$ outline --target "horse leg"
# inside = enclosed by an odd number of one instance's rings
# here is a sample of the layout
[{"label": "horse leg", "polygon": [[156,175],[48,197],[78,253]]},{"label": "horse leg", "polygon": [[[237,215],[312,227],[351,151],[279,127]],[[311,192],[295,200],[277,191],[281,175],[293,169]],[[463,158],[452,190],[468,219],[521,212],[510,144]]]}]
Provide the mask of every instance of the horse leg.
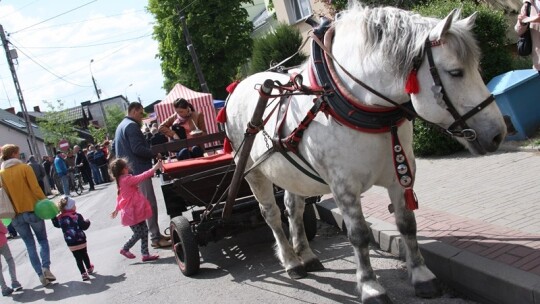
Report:
[{"label": "horse leg", "polygon": [[434,274],[428,269],[420,252],[417,240],[417,227],[414,212],[405,208],[404,190],[399,184],[388,190],[391,201],[394,207],[395,213],[396,224],[404,242],[406,251],[406,260],[409,277],[415,289],[416,296],[424,298],[431,298],[440,296],[441,292],[438,281]]},{"label": "horse leg", "polygon": [[303,215],[305,207],[305,198],[291,193],[285,190],[284,201],[289,221],[290,238],[292,242],[294,251],[302,260],[305,268],[307,272],[324,270],[324,267],[318,258],[313,252],[310,247],[305,232],[303,219]]},{"label": "horse leg", "polygon": [[282,226],[281,213],[280,209],[277,205],[275,199],[272,182],[259,172],[255,170],[249,173],[246,178],[250,186],[255,197],[259,203],[261,213],[269,227],[271,228],[276,241],[276,254],[282,264],[289,275],[293,279],[298,279],[308,276],[305,268],[300,259],[291,246],[284,231]]},{"label": "horse leg", "polygon": [[385,290],[377,280],[371,265],[369,256],[370,231],[366,222],[361,209],[360,198],[353,193],[348,191],[338,194],[334,191],[334,198],[342,213],[343,219],[347,229],[348,238],[353,248],[357,266],[357,279],[358,289],[361,295],[361,299],[362,303],[374,303],[385,304],[392,303]]}]

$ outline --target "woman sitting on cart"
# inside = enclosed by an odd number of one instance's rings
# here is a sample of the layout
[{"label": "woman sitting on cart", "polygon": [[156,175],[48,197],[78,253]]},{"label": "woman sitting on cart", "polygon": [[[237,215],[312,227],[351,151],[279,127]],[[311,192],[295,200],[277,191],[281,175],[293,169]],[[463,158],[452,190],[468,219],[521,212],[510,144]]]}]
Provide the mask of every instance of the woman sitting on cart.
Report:
[{"label": "woman sitting on cart", "polygon": [[[176,113],[171,116],[159,126],[159,132],[174,140],[183,139],[188,139],[199,136],[206,135],[207,133],[203,114],[195,111],[193,105],[183,98],[180,98],[175,100],[173,104]],[[180,160],[192,158],[202,157],[204,152],[204,145],[181,149],[176,155],[177,159]]]}]

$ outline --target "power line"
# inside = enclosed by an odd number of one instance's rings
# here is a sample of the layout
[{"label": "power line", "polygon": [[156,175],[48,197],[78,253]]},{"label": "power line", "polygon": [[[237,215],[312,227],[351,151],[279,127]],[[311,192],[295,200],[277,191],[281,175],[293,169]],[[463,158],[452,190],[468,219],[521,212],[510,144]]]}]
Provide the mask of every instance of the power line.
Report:
[{"label": "power line", "polygon": [[137,10],[133,11],[130,11],[117,14],[104,16],[95,18],[91,18],[77,21],[64,23],[60,24],[55,24],[38,28],[27,30],[30,31],[36,31],[53,28],[53,27],[57,27],[61,26],[68,25],[83,23],[100,20],[119,16],[126,15],[139,12],[143,12],[145,10]]},{"label": "power line", "polygon": [[20,32],[33,27],[35,26],[51,20],[66,14],[71,12],[88,5],[92,3],[97,1],[98,0],[94,0],[87,3],[70,10],[67,11],[60,14],[44,20],[35,24],[29,26],[19,30],[12,33],[11,34],[19,33]]},{"label": "power line", "polygon": [[25,46],[25,48],[30,49],[70,49],[83,48],[99,46],[118,43],[123,42],[140,39],[143,38],[148,37],[152,35],[150,32],[149,34],[145,34],[140,36],[119,40],[114,41],[95,44],[82,45],[72,46],[60,46],[52,47],[32,46]]},{"label": "power line", "polygon": [[64,78],[64,76],[60,76],[47,68],[35,60],[24,52],[19,48],[16,46],[12,44],[14,47],[29,59],[33,62],[39,66],[44,70],[49,73],[61,80],[65,82],[69,83],[76,86],[83,87],[90,87],[92,86],[87,86],[74,83]]},{"label": "power line", "polygon": [[14,13],[20,11],[25,8],[36,2],[40,1],[38,0],[36,0],[34,1],[22,6],[23,7],[18,8],[12,12],[9,13],[0,17],[0,19],[4,19],[5,17],[9,16]]}]

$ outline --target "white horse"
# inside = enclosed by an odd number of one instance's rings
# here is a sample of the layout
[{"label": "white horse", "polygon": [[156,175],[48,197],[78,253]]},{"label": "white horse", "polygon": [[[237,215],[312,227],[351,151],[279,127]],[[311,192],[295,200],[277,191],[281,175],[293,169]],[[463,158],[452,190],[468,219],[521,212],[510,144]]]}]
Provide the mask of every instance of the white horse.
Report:
[{"label": "white horse", "polygon": [[[318,112],[305,131],[297,148],[298,154],[291,152],[285,153],[295,160],[293,165],[282,153],[267,153],[273,144],[269,137],[275,133],[278,115],[268,107],[264,115],[270,118],[264,127],[264,132],[257,133],[247,166],[258,165],[245,176],[276,239],[276,254],[291,278],[305,277],[308,271],[325,269],[310,248],[304,232],[302,218],[305,197],[332,193],[336,203],[342,212],[357,263],[357,284],[363,303],[391,303],[385,290],[378,282],[369,261],[368,246],[370,235],[361,206],[361,194],[374,185],[387,187],[395,214],[396,223],[405,244],[409,275],[418,297],[434,297],[440,293],[436,278],[425,265],[417,243],[415,217],[413,211],[415,197],[411,197],[415,166],[412,144],[413,128],[411,122],[404,118],[388,126],[362,131],[370,127],[356,125],[347,118],[362,109],[368,112],[405,111],[395,104],[404,105],[410,100],[418,116],[450,132],[473,153],[478,154],[495,151],[506,135],[506,126],[499,110],[478,73],[479,50],[471,31],[476,15],[461,20],[455,10],[442,20],[424,17],[394,8],[369,8],[358,5],[343,13],[331,26],[324,39],[328,50],[323,56],[330,62],[327,75],[352,107],[346,114],[330,105]],[[267,79],[288,83],[290,76],[282,73],[265,72],[253,75],[242,81],[231,95],[226,106],[227,117],[226,132],[236,153],[240,150],[247,124],[254,110],[258,96],[256,89]],[[293,95],[280,133],[288,134],[297,128],[319,95]],[[327,80],[316,67],[320,61],[313,60],[313,55],[300,71],[307,88],[321,88]],[[285,203],[289,219],[291,244],[282,228],[279,209],[275,203],[273,184],[286,190]],[[405,93],[404,88],[408,75],[414,88],[414,69],[419,89],[409,88],[411,94]],[[329,100],[336,96],[327,90],[323,95]],[[274,88],[272,94],[287,93]],[[393,128],[398,132],[393,136],[389,130]],[[297,168],[311,173],[311,177]]]}]

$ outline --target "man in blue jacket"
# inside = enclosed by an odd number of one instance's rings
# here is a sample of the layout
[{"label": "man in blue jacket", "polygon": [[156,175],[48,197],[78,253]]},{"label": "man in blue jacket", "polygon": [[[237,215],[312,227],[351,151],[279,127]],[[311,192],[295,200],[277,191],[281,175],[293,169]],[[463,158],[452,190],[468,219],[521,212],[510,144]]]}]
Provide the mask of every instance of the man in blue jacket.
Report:
[{"label": "man in blue jacket", "polygon": [[70,196],[70,191],[69,180],[68,169],[66,164],[64,160],[64,156],[63,152],[57,150],[56,155],[56,156],[54,160],[54,165],[57,173],[60,178],[62,183],[63,193],[66,196]]},{"label": "man in blue jacket", "polygon": [[[137,102],[131,102],[128,107],[128,113],[118,126],[115,133],[114,144],[114,151],[117,157],[122,157],[127,159],[131,165],[134,175],[140,174],[152,168],[152,162],[154,155],[146,139],[141,130],[141,126],[144,115],[144,110],[142,105]],[[152,217],[147,220],[151,239],[151,244],[153,248],[166,247],[171,245],[170,239],[160,234],[158,222],[158,213],[157,202],[152,183],[152,179],[147,179],[138,185],[140,190],[143,193],[150,203],[153,212]]]}]

